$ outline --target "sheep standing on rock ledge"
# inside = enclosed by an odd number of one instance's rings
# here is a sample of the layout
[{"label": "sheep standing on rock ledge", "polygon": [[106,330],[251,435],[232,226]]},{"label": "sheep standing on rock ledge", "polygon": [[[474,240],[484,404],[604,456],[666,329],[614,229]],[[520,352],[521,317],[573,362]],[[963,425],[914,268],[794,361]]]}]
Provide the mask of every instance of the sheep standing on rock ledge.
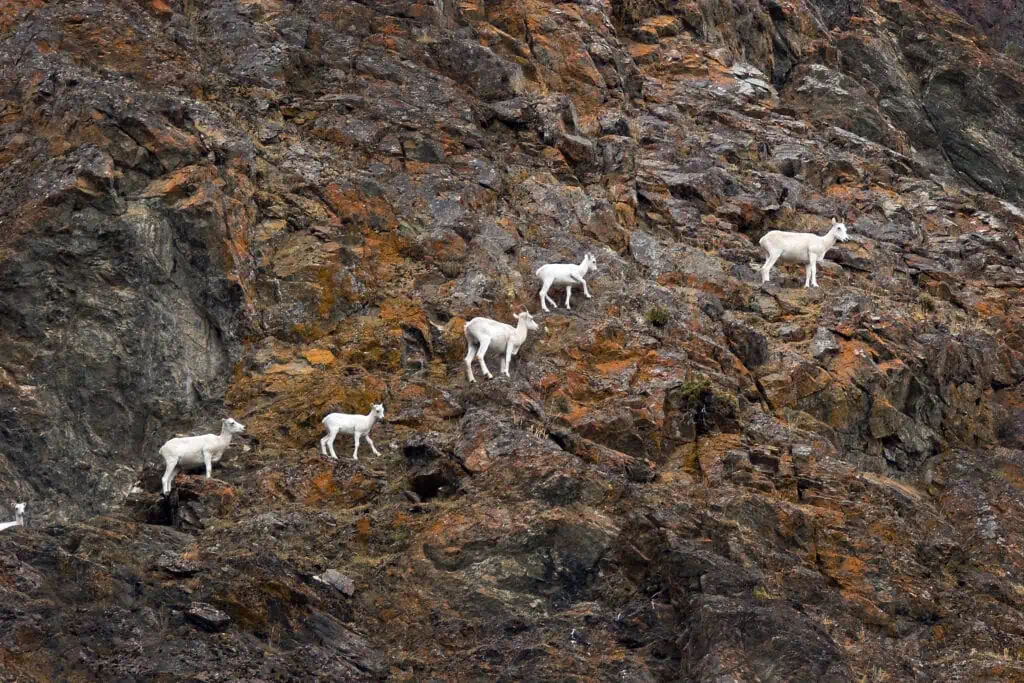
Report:
[{"label": "sheep standing on rock ledge", "polygon": [[549,312],[547,302],[557,308],[556,302],[547,295],[551,285],[566,286],[566,297],[565,308],[571,310],[570,303],[572,285],[581,285],[587,299],[592,298],[588,290],[585,276],[597,269],[596,260],[592,253],[587,253],[580,264],[565,263],[549,264],[542,266],[536,270],[535,275],[542,283],[540,298],[541,306],[544,312]]},{"label": "sheep standing on rock ledge", "polygon": [[474,318],[465,324],[464,333],[467,345],[467,352],[465,362],[469,383],[475,382],[472,367],[472,360],[475,354],[482,372],[489,378],[493,377],[485,363],[485,355],[489,348],[505,352],[500,373],[509,378],[509,365],[512,356],[517,355],[519,349],[525,341],[529,330],[538,330],[539,326],[528,311],[514,315],[518,322],[516,327],[484,317]]},{"label": "sheep standing on rock ledge", "polygon": [[10,522],[0,523],[0,531],[17,526],[24,526],[24,515],[26,504],[24,503],[18,503],[14,505],[15,511],[15,520]]},{"label": "sheep standing on rock ledge", "polygon": [[371,439],[369,433],[379,419],[384,417],[384,406],[380,404],[375,404],[367,416],[337,413],[328,414],[322,421],[329,433],[320,440],[321,453],[326,456],[329,448],[331,457],[336,460],[338,459],[333,447],[334,440],[339,432],[354,435],[355,443],[353,459],[358,461],[359,438],[364,437],[375,455],[380,456]]},{"label": "sheep standing on rock ledge", "polygon": [[172,438],[158,450],[166,464],[166,470],[162,480],[162,490],[164,495],[168,495],[178,466],[189,468],[205,465],[207,479],[212,477],[212,464],[220,461],[234,434],[239,434],[245,431],[245,426],[229,417],[222,420],[222,428],[220,434],[208,434],[197,436]]},{"label": "sheep standing on rock ledge", "polygon": [[823,260],[826,253],[834,244],[836,240],[846,241],[848,236],[845,224],[837,222],[833,217],[831,230],[824,236],[811,234],[780,231],[771,231],[764,235],[759,242],[762,252],[767,258],[761,269],[762,283],[768,283],[771,268],[780,258],[783,263],[807,263],[805,287],[818,287],[816,280],[817,263]]}]

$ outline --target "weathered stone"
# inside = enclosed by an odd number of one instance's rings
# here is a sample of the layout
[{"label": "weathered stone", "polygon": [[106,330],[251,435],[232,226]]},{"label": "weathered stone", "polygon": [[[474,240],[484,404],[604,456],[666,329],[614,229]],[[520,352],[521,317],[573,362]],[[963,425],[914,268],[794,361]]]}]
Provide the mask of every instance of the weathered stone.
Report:
[{"label": "weathered stone", "polygon": [[342,593],[348,597],[352,597],[355,592],[355,584],[353,580],[344,574],[334,569],[328,569],[320,575],[312,577],[317,581],[333,588]]},{"label": "weathered stone", "polygon": [[812,356],[816,358],[821,359],[830,353],[838,351],[840,348],[833,334],[823,327],[818,326],[810,345],[810,351]]},{"label": "weathered stone", "polygon": [[213,632],[219,632],[225,630],[230,624],[232,620],[228,615],[206,603],[198,602],[192,602],[189,607],[185,612],[185,616],[187,620],[203,630]]}]

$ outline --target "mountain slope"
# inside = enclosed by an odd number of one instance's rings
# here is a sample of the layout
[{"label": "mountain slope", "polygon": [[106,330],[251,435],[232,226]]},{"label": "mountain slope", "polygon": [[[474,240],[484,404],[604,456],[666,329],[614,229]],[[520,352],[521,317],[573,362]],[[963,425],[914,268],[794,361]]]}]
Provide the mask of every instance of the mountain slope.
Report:
[{"label": "mountain slope", "polygon": [[[937,2],[506,2],[30,1],[0,9],[0,278],[0,499],[29,501],[29,527],[0,535],[0,661],[11,680],[291,680],[1009,680],[1023,675],[1024,366],[1022,308],[1023,69]],[[535,267],[596,253],[591,298],[545,313],[505,379],[464,381],[462,323],[479,314],[506,321],[524,307],[537,311]],[[214,431],[227,413],[246,424],[248,436],[215,467],[213,481],[180,475],[170,500],[159,497],[158,445],[176,433]],[[771,284],[760,285],[758,238],[770,228],[824,232],[837,215],[855,238],[831,251],[817,290],[804,290],[802,267],[776,267]],[[381,400],[388,412],[372,434],[383,454],[334,463],[316,452],[325,412],[364,412]],[[323,582],[329,568],[352,581]]]}]

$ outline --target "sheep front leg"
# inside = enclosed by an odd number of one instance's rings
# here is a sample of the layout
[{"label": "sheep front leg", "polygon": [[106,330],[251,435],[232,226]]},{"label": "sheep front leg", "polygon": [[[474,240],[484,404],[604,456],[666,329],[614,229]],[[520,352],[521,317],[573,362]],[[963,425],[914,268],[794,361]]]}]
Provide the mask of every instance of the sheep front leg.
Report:
[{"label": "sheep front leg", "polygon": [[359,443],[361,435],[359,432],[354,432],[354,437],[355,445],[353,453],[353,459],[358,460]]},{"label": "sheep front leg", "polygon": [[489,378],[493,378],[492,374],[486,366],[485,359],[486,352],[490,344],[491,340],[489,337],[484,337],[480,342],[479,348],[477,351],[476,356],[483,374]]},{"label": "sheep front leg", "polygon": [[580,276],[574,276],[573,279],[582,286],[584,293],[585,297],[589,299],[593,297],[591,295],[588,289],[587,284],[584,278]]},{"label": "sheep front leg", "polygon": [[812,278],[812,274],[814,270],[815,264],[815,255],[812,253],[808,253],[808,259],[806,269],[806,274],[805,283],[804,287],[807,288],[811,286]]},{"label": "sheep front leg", "polygon": [[203,454],[204,462],[206,470],[206,478],[209,479],[212,477],[212,452],[207,449],[203,449]]},{"label": "sheep front leg", "polygon": [[507,377],[510,377],[509,369],[510,363],[511,358],[514,353],[513,345],[510,343],[506,345],[505,353],[503,360],[502,370],[502,374]]},{"label": "sheep front leg", "polygon": [[365,434],[365,439],[371,448],[373,452],[376,456],[380,456],[380,454],[377,450],[369,435],[370,434]]},{"label": "sheep front leg", "polygon": [[812,255],[812,266],[811,283],[812,287],[817,288],[818,286],[816,279],[817,264],[823,259],[819,258],[814,258]]}]

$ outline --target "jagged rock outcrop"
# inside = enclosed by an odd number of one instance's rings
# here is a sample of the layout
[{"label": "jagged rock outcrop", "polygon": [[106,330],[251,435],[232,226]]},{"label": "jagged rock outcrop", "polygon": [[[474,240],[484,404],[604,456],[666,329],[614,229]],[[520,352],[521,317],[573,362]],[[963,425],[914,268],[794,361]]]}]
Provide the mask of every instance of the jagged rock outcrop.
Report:
[{"label": "jagged rock outcrop", "polygon": [[[0,669],[13,680],[197,679],[328,680],[1010,680],[1024,675],[1024,558],[1019,529],[1024,528],[1024,194],[1024,65],[996,49],[969,23],[935,0],[664,3],[653,0],[392,2],[240,0],[17,0],[0,8],[0,428],[0,500],[29,500],[30,524],[0,536]],[[542,316],[506,379],[464,383],[462,324],[477,314],[503,320],[537,302],[536,266],[597,254],[592,297]],[[229,413],[248,426],[210,479],[181,474],[171,497],[160,497],[157,446],[176,433],[208,431]],[[761,287],[757,239],[769,229],[824,231],[837,215],[855,238],[830,252],[815,290],[802,289],[802,268],[783,266]],[[328,411],[361,412],[384,400],[388,418],[373,433],[382,455],[334,462],[319,457],[320,419]]]}]

